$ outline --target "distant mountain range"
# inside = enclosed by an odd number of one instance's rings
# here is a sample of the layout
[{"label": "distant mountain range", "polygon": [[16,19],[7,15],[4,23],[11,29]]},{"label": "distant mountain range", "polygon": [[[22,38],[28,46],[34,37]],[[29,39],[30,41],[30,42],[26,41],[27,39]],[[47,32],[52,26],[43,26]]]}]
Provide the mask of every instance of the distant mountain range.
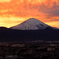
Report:
[{"label": "distant mountain range", "polygon": [[21,42],[26,42],[38,40],[42,40],[53,41],[59,41],[59,29],[51,27],[52,26],[47,25],[40,21],[36,19],[32,18],[30,19],[29,19],[26,21],[16,26],[10,28],[0,27],[0,41],[5,42],[16,42],[14,41]]}]

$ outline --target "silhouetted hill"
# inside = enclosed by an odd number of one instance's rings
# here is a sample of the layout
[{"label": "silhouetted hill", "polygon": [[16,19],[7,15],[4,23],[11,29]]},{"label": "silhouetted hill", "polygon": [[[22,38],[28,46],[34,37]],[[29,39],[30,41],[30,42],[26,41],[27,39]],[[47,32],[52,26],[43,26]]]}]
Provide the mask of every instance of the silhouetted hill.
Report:
[{"label": "silhouetted hill", "polygon": [[45,30],[55,30],[51,27],[46,27]]},{"label": "silhouetted hill", "polygon": [[47,27],[46,29],[42,30],[15,30],[1,27],[0,30],[0,41],[6,42],[10,41],[15,42],[13,41],[18,41],[27,42],[25,41],[29,42],[28,41],[41,40],[59,40],[59,30],[52,30],[51,28]]},{"label": "silhouetted hill", "polygon": [[6,30],[8,28],[4,27],[0,27],[0,30]]}]

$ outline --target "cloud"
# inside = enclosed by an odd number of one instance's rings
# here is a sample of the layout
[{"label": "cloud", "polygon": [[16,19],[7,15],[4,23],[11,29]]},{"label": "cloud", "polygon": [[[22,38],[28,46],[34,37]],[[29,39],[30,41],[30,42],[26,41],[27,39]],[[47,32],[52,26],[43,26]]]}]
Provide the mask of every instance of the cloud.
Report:
[{"label": "cloud", "polygon": [[0,0],[0,2],[3,2],[1,3],[6,2],[10,2],[12,0]]},{"label": "cloud", "polygon": [[44,13],[49,15],[48,16],[50,15],[53,16],[59,16],[59,4],[58,6],[56,2],[55,1],[53,5],[50,9],[48,6],[45,6],[44,3],[42,7],[41,5],[39,11]]},{"label": "cloud", "polygon": [[[3,3],[3,4],[0,4],[0,6],[2,6],[2,7],[0,7],[0,14],[8,14],[8,15],[14,15],[14,16],[26,16],[27,15],[27,16],[30,16],[31,15],[31,16],[36,16],[36,15],[39,15],[40,16],[42,12],[43,14],[47,14],[47,15],[55,15],[55,16],[58,16],[59,13],[58,12],[59,12],[59,9],[58,8],[59,8],[59,5],[56,3],[56,0],[54,0],[54,2],[52,2],[52,0],[49,1],[49,0],[48,1],[46,0],[45,2],[42,2],[42,1],[45,1],[43,0],[41,1],[42,3],[39,3],[38,2],[36,3],[36,1],[33,0],[34,1],[34,4],[32,4],[31,2],[27,2],[28,0],[27,0],[26,1],[22,3],[20,2],[21,0],[12,0],[10,3],[7,3],[5,4]],[[2,12],[1,12],[2,9]],[[31,0],[30,1],[31,1]],[[35,3],[36,3],[36,4]]]},{"label": "cloud", "polygon": [[[4,0],[4,1],[7,1],[3,3],[0,2],[0,16],[2,16],[2,17],[10,17],[13,16],[13,17],[22,17],[22,18],[26,18],[27,17],[27,18],[33,17],[38,19],[44,22],[52,22],[52,21],[59,21],[59,0],[8,0],[8,1],[7,0]],[[3,1],[3,0],[2,0]],[[9,1],[9,2],[8,1]],[[2,7],[1,7],[2,6]],[[15,20],[16,20],[16,19]]]}]

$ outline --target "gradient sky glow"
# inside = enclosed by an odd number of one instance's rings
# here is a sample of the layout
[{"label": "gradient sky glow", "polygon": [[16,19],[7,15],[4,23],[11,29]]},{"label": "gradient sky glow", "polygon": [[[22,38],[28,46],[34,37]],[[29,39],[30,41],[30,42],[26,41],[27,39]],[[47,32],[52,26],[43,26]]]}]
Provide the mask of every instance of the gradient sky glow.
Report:
[{"label": "gradient sky glow", "polygon": [[51,26],[59,28],[59,0],[1,0],[0,3],[0,26],[11,27],[21,23],[26,20],[30,18],[34,18],[38,19],[43,22]]}]

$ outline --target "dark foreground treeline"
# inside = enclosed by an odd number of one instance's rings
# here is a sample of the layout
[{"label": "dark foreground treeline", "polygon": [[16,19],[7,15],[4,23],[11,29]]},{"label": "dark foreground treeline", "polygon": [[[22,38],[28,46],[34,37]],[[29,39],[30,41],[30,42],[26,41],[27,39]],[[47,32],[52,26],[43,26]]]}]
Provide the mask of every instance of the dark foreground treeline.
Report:
[{"label": "dark foreground treeline", "polygon": [[0,59],[59,59],[59,44],[55,43],[57,44],[52,43],[46,44],[48,43],[24,43],[26,44],[22,43],[0,43]]},{"label": "dark foreground treeline", "polygon": [[10,41],[14,41],[12,42],[17,41],[27,42],[25,41],[29,42],[27,41],[40,40],[54,40],[52,41],[56,40],[54,41],[59,40],[59,30],[54,30],[51,28],[47,28],[43,30],[14,30],[1,27],[0,30],[0,41],[5,41],[3,42],[7,41],[5,42]]}]

